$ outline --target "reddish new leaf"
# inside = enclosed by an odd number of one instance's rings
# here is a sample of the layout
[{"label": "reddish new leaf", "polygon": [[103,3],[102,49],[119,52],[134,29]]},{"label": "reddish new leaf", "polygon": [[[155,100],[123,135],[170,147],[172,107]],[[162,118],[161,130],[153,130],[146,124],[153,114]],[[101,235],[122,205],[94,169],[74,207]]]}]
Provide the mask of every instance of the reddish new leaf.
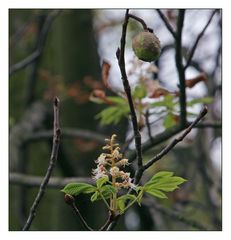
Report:
[{"label": "reddish new leaf", "polygon": [[108,81],[109,77],[109,74],[111,66],[107,61],[103,60],[102,69],[102,74],[101,72],[102,76],[102,80],[104,84],[107,88],[110,88]]},{"label": "reddish new leaf", "polygon": [[186,80],[185,82],[185,86],[189,88],[195,87],[194,86],[198,83],[204,81],[204,83],[207,79],[207,77],[205,73],[203,73],[199,74],[197,77],[190,79]]}]

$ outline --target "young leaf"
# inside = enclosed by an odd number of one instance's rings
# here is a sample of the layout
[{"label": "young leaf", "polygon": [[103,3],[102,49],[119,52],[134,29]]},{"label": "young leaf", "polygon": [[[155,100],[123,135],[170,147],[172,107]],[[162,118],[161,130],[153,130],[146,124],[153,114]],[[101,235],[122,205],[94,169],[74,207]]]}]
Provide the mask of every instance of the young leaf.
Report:
[{"label": "young leaf", "polygon": [[113,123],[116,124],[124,117],[129,113],[129,107],[126,105],[116,105],[118,106],[114,106],[108,107],[102,111],[98,114],[96,116],[97,119],[101,119],[101,121],[100,121],[102,125],[113,124]]},{"label": "young leaf", "polygon": [[126,206],[125,205],[126,201],[131,200],[135,200],[136,198],[136,196],[131,194],[127,194],[120,196],[117,200],[117,206],[121,212],[123,212]]},{"label": "young leaf", "polygon": [[167,196],[162,192],[168,192],[173,191],[178,188],[178,184],[179,185],[186,181],[186,180],[182,178],[177,176],[173,176],[173,172],[161,171],[157,173],[144,185],[144,191],[154,196],[161,198],[165,198]]},{"label": "young leaf", "polygon": [[111,102],[115,104],[126,105],[127,103],[127,102],[124,98],[116,96],[110,96],[108,97],[107,97]]},{"label": "young leaf", "polygon": [[103,60],[102,69],[102,80],[104,84],[108,89],[109,87],[109,82],[108,84],[109,74],[111,66],[106,60]]},{"label": "young leaf", "polygon": [[101,188],[109,179],[108,176],[104,176],[106,177],[99,178],[96,182],[97,188]]},{"label": "young leaf", "polygon": [[82,193],[86,193],[84,194],[95,192],[97,188],[92,185],[84,183],[70,183],[66,185],[61,191],[65,193],[66,194],[73,195],[71,196],[76,196]]},{"label": "young leaf", "polygon": [[163,124],[166,129],[174,126],[175,124],[175,122],[173,114],[170,112],[165,116]]},{"label": "young leaf", "polygon": [[200,98],[194,99],[190,101],[187,102],[187,106],[193,106],[193,105],[201,103],[202,105],[202,103],[205,104],[209,104],[213,102],[213,98],[211,97],[203,97],[205,98]]},{"label": "young leaf", "polygon": [[151,190],[146,190],[147,193],[155,197],[163,199],[168,197],[161,191],[156,189],[149,189]]},{"label": "young leaf", "polygon": [[104,199],[108,199],[112,197],[114,193],[115,195],[116,191],[116,190],[113,186],[109,185],[105,185],[103,186],[96,192],[91,196],[91,201],[101,200],[102,198],[102,194],[104,198]]},{"label": "young leaf", "polygon": [[99,192],[97,190],[91,197],[91,201],[93,202],[97,200],[99,197]]},{"label": "young leaf", "polygon": [[134,98],[143,99],[145,96],[146,98],[147,92],[144,86],[142,85],[137,85],[134,90],[132,95],[133,95]]}]

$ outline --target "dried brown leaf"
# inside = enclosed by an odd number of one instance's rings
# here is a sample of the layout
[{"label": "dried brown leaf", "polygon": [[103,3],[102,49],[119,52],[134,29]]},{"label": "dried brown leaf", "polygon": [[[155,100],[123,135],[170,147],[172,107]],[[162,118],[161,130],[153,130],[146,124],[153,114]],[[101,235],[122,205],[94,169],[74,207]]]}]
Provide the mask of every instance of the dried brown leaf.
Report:
[{"label": "dried brown leaf", "polygon": [[205,73],[202,73],[198,75],[198,76],[191,79],[186,80],[185,82],[185,86],[189,88],[193,88],[196,84],[203,81],[205,82],[207,79],[207,77]]}]

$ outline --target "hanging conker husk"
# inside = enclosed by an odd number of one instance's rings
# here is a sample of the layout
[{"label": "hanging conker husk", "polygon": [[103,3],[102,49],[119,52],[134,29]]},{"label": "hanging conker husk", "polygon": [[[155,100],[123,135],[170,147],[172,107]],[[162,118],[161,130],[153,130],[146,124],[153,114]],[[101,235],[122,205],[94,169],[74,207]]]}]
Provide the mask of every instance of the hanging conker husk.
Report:
[{"label": "hanging conker husk", "polygon": [[132,43],[132,47],[135,54],[139,59],[144,61],[149,62],[157,60],[159,58],[161,51],[160,41],[159,40],[155,34],[148,31],[145,31],[141,32],[133,38]]}]

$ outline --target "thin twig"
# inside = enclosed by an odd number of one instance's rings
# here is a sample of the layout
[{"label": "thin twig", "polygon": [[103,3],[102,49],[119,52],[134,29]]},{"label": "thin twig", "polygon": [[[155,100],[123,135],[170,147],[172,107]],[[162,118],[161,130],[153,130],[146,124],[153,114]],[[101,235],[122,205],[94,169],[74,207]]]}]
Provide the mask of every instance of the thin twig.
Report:
[{"label": "thin twig", "polygon": [[90,231],[94,231],[95,230],[91,228],[87,223],[81,214],[76,205],[74,201],[73,200],[71,204],[70,204],[75,213],[79,218],[81,222],[86,229]]},{"label": "thin twig", "polygon": [[213,11],[207,23],[203,29],[198,36],[189,54],[189,56],[186,64],[184,68],[186,70],[187,68],[190,64],[196,49],[198,44],[200,40],[204,34],[209,25],[212,20],[213,17],[218,10],[217,9]]},{"label": "thin twig", "polygon": [[157,12],[162,20],[165,24],[165,25],[169,31],[172,35],[175,40],[176,38],[176,34],[169,22],[167,18],[165,16],[161,11],[160,9],[156,9]]},{"label": "thin twig", "polygon": [[[11,172],[9,175],[9,183],[11,184],[18,185],[22,185],[28,187],[38,187],[40,186],[42,181],[43,181],[43,177],[37,176],[28,175],[20,173]],[[60,189],[64,187],[67,184],[71,182],[82,182],[92,184],[94,183],[93,179],[89,177],[90,178],[84,177],[65,177],[67,178],[59,177],[51,177],[47,185],[47,188],[56,188]]]},{"label": "thin twig", "polygon": [[23,228],[23,231],[28,231],[36,214],[36,211],[43,197],[48,183],[51,176],[53,170],[57,161],[59,145],[60,141],[60,133],[61,135],[59,120],[59,99],[56,97],[54,100],[53,106],[54,110],[54,118],[53,129],[54,127],[53,143],[51,155],[49,165],[45,176],[40,186],[40,188],[30,210],[29,216]]},{"label": "thin twig", "polygon": [[170,151],[173,147],[184,139],[193,128],[207,113],[207,107],[204,107],[200,113],[197,117],[192,123],[180,136],[176,138],[168,145],[158,154],[151,159],[150,159],[144,166],[145,171],[147,169],[157,161],[159,160]]},{"label": "thin twig", "polygon": [[138,166],[141,167],[143,166],[142,158],[141,141],[141,135],[139,131],[136,114],[133,102],[131,93],[131,89],[128,81],[125,66],[125,59],[124,54],[125,50],[126,38],[126,34],[129,17],[129,10],[126,10],[125,18],[123,23],[120,49],[121,50],[117,51],[119,66],[122,78],[122,80],[125,92],[126,93],[129,105],[131,116],[135,140],[136,152],[137,152]]},{"label": "thin twig", "polygon": [[104,225],[99,229],[99,231],[103,231],[107,230],[111,223],[113,222],[116,217],[116,216],[113,215],[111,211],[109,211],[108,216],[108,218]]},{"label": "thin twig", "polygon": [[45,21],[44,25],[41,31],[39,42],[37,46],[37,48],[34,52],[24,59],[10,67],[9,74],[10,76],[14,73],[24,68],[30,64],[34,61],[41,55],[44,48],[45,42],[51,25],[54,20],[58,15],[61,11],[62,10],[53,10],[47,17]]},{"label": "thin twig", "polygon": [[131,18],[132,18],[141,23],[144,29],[144,30],[148,30],[148,28],[144,20],[132,14],[128,14],[128,17]]},{"label": "thin twig", "polygon": [[149,199],[145,198],[142,202],[144,205],[148,206],[150,210],[154,209],[173,219],[174,221],[178,221],[188,225],[199,230],[206,231],[208,231],[208,227],[205,226],[200,223],[199,222],[192,219],[187,218],[183,216],[178,212],[167,208],[160,205],[156,203],[154,203]]},{"label": "thin twig", "polygon": [[149,139],[152,143],[152,136],[151,129],[151,125],[149,121],[149,110],[147,110],[145,114],[145,119],[148,132]]},{"label": "thin twig", "polygon": [[175,50],[176,48],[175,59],[176,65],[179,79],[180,97],[180,122],[181,126],[185,126],[187,121],[186,101],[185,79],[185,73],[182,61],[182,33],[184,20],[185,10],[181,9],[180,11],[179,9],[179,13],[177,21],[177,29],[175,43]]}]

